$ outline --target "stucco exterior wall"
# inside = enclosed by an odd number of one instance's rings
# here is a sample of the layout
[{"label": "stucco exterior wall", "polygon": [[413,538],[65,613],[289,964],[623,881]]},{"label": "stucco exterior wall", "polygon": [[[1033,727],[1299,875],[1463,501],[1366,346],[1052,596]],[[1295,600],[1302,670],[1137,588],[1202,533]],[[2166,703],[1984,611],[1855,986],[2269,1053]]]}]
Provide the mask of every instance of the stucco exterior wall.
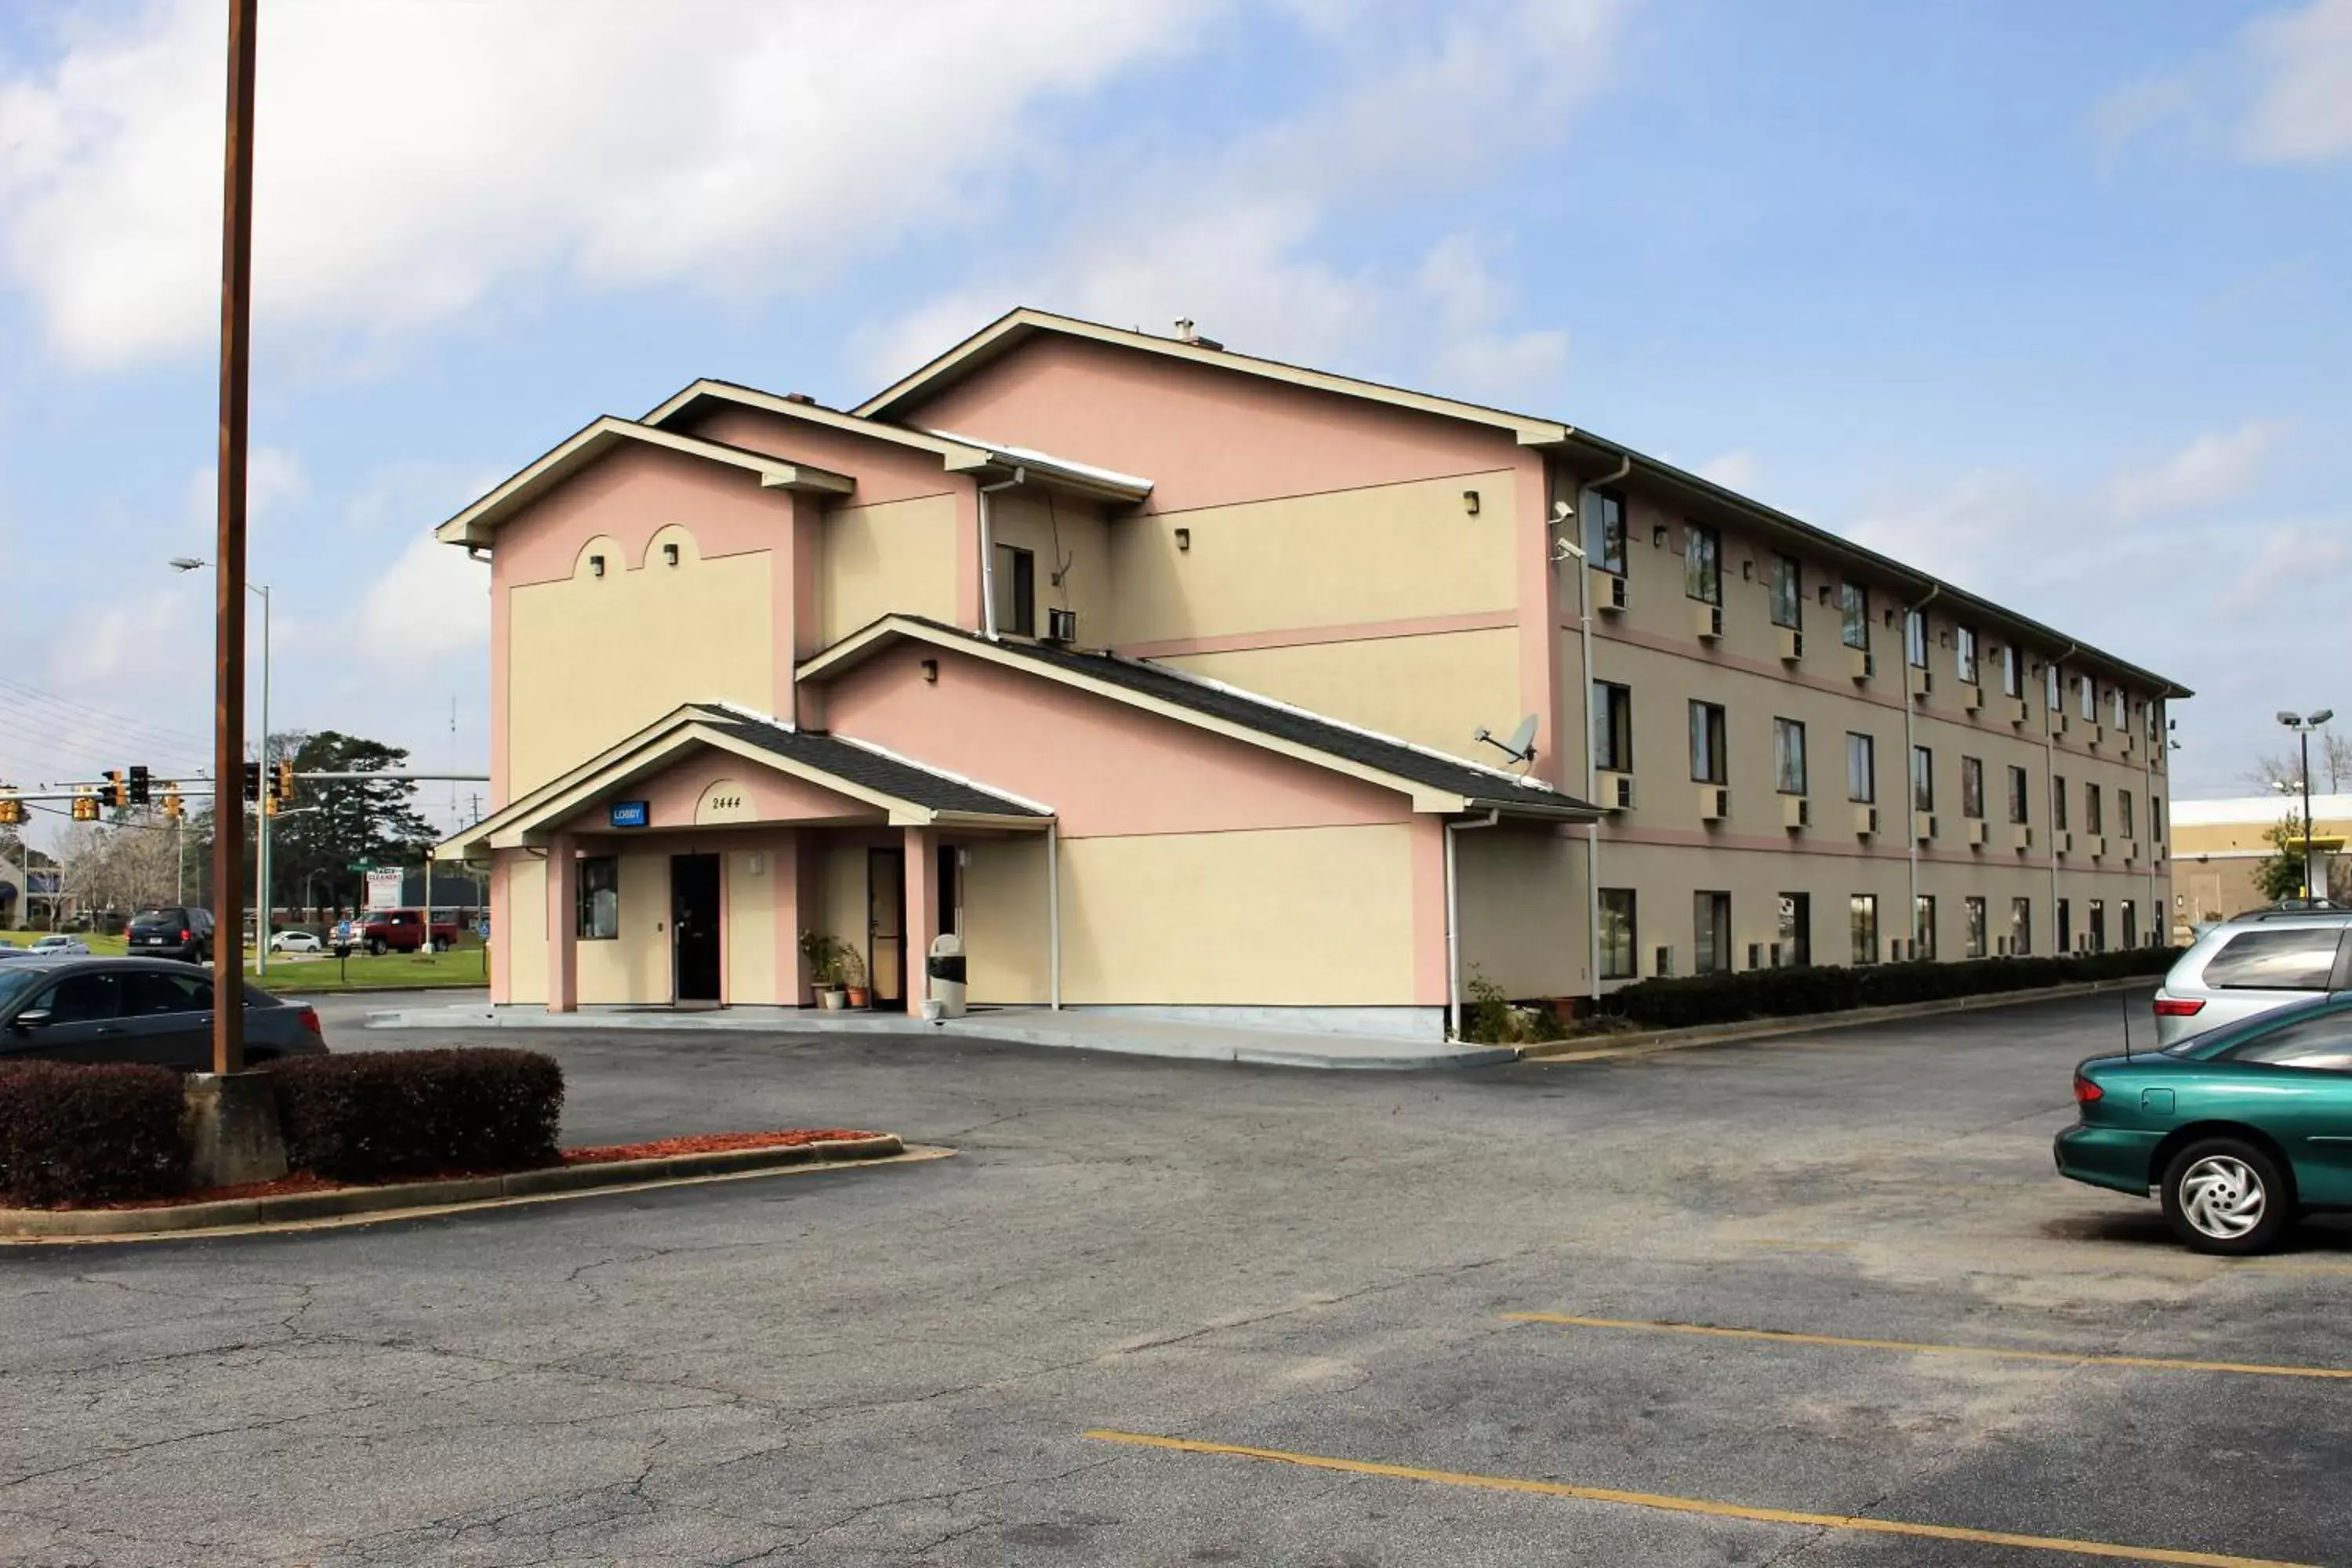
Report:
[{"label": "stucco exterior wall", "polygon": [[915,614],[952,624],[957,622],[959,542],[957,500],[950,495],[932,495],[875,505],[839,507],[825,512],[820,527],[820,556],[815,596],[823,645],[831,643],[891,612]]},{"label": "stucco exterior wall", "polygon": [[583,1005],[669,1000],[672,993],[670,970],[668,853],[662,850],[637,850],[618,855],[620,931],[617,938],[577,941],[578,1000]]},{"label": "stucco exterior wall", "polygon": [[1580,995],[1588,989],[1585,887],[1582,841],[1560,831],[1499,825],[1455,834],[1462,977],[1465,994],[1474,973],[1492,981],[1515,998]]},{"label": "stucco exterior wall", "polygon": [[789,849],[782,854],[772,848],[727,850],[722,868],[724,966],[725,995],[730,1003],[773,1004],[788,1000],[780,994],[777,904],[781,875],[788,868]]},{"label": "stucco exterior wall", "polygon": [[1472,732],[1481,724],[1507,737],[1520,717],[1517,633],[1507,628],[1258,647],[1163,658],[1165,664],[1452,754],[1490,763],[1503,762],[1502,753],[1475,742]]},{"label": "stucco exterior wall", "polygon": [[503,880],[506,914],[492,926],[493,1000],[499,1002],[544,1004],[548,994],[549,933],[546,928],[546,861],[527,851],[500,851],[494,873]]}]

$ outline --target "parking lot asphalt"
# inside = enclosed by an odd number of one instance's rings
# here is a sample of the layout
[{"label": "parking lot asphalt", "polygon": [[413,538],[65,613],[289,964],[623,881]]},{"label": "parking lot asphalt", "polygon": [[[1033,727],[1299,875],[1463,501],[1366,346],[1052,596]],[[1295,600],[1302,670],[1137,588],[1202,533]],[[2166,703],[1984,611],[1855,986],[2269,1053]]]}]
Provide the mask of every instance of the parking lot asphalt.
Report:
[{"label": "parking lot asphalt", "polygon": [[[2352,1230],[2324,1222],[2272,1259],[2213,1260],[2178,1249],[2150,1205],[2065,1184],[2050,1168],[2072,1061],[2116,1041],[2118,1003],[2101,997],[1622,1061],[1391,1077],[1254,1069],[904,1037],[534,1034],[566,1067],[570,1142],[771,1125],[872,1126],[961,1151],[928,1164],[796,1175],[301,1235],[0,1254],[0,1562],[37,1563],[835,1563],[1727,1564],[2352,1562],[2352,1378],[2351,1343]],[[327,1009],[340,1048],[429,1043],[354,1033],[355,1003]]]}]

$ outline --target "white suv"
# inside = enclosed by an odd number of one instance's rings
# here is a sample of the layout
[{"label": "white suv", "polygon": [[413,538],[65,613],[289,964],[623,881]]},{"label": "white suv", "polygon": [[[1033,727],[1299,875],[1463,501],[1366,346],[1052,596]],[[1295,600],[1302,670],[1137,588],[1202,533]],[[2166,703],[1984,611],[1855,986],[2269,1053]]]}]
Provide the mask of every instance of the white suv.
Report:
[{"label": "white suv", "polygon": [[2240,915],[2204,932],[2171,968],[2157,993],[2154,1005],[2159,1047],[2167,1047],[2218,1027],[2280,1007],[2352,988],[2352,912],[2281,909]]}]

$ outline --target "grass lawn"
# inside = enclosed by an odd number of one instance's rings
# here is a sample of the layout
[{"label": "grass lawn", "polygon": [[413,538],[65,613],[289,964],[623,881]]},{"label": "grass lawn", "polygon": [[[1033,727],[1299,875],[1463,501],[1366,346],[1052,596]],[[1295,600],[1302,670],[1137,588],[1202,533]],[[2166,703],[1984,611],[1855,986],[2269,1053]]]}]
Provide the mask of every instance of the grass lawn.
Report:
[{"label": "grass lawn", "polygon": [[[387,953],[378,958],[356,952],[344,962],[330,954],[315,957],[272,954],[265,984],[271,992],[306,994],[416,986],[457,987],[487,985],[483,951],[470,946],[436,954]],[[248,961],[247,973],[255,974]]]},{"label": "grass lawn", "polygon": [[[121,935],[110,936],[88,933],[68,933],[75,935],[88,944],[93,955],[122,955],[125,950],[124,940]],[[12,942],[19,948],[28,947],[49,932],[36,931],[0,931],[0,939]]]}]

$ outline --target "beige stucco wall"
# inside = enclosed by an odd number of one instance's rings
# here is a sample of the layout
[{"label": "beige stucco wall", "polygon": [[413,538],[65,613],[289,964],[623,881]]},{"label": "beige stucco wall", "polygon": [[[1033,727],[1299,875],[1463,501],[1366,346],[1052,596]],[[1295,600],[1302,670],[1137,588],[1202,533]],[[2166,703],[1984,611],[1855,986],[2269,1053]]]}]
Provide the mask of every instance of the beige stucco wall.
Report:
[{"label": "beige stucco wall", "polygon": [[972,842],[962,869],[963,938],[967,960],[968,1001],[992,1004],[1044,1003],[1051,999],[1045,844],[1041,836]]},{"label": "beige stucco wall", "polygon": [[576,942],[577,999],[582,1004],[668,1001],[672,994],[669,934],[669,865],[667,852],[637,852],[619,856],[619,936],[609,940],[583,940]]},{"label": "beige stucco wall", "polygon": [[1496,763],[1503,754],[1475,742],[1473,732],[1480,723],[1507,737],[1520,717],[1517,633],[1503,629],[1311,644],[1167,657],[1160,662],[1455,755]]},{"label": "beige stucco wall", "polygon": [[1588,988],[1585,889],[1582,842],[1558,832],[1497,826],[1455,834],[1462,973],[1465,990],[1474,973],[1496,982],[1513,998],[1583,994]]},{"label": "beige stucco wall", "polygon": [[544,1005],[548,994],[548,952],[546,906],[546,862],[535,857],[501,857],[498,873],[507,879],[507,909],[511,912],[502,927],[493,929],[493,964],[502,967],[507,1001]]},{"label": "beige stucco wall", "polygon": [[722,937],[725,946],[727,998],[730,1003],[766,1004],[778,1003],[776,906],[780,872],[788,871],[775,849],[733,849],[726,852],[722,869],[723,891]]},{"label": "beige stucco wall", "polygon": [[[1087,502],[1031,490],[1000,492],[990,497],[992,542],[1034,552],[1036,632],[1045,633],[1048,607],[1069,608],[1078,614],[1080,646],[1102,646],[1112,639],[1116,613],[1111,571],[1110,533],[1098,508]],[[1051,579],[1058,569],[1064,580],[1056,585]]]},{"label": "beige stucco wall", "polygon": [[[1116,642],[1121,646],[1172,639],[1511,610],[1517,601],[1511,553],[1515,510],[1512,476],[1505,470],[1121,519],[1110,530]],[[1479,514],[1465,514],[1463,492],[1480,492]],[[1190,530],[1190,550],[1179,552],[1174,536],[1177,528]]]},{"label": "beige stucco wall", "polygon": [[[509,597],[510,693],[507,708],[510,798],[527,792],[687,701],[726,699],[773,712],[773,626],[770,555],[764,551],[704,560],[696,555],[691,535],[681,528],[656,532],[645,566],[628,567],[618,543],[602,536],[582,546],[572,578],[515,587]],[[673,541],[682,545],[678,566],[664,564],[659,546]],[[607,574],[597,579],[587,562],[602,552]]]},{"label": "beige stucco wall", "polygon": [[816,600],[822,642],[828,645],[889,612],[917,614],[952,623],[956,618],[957,557],[956,501],[952,495],[941,494],[867,506],[841,507],[825,513],[822,528]]}]

